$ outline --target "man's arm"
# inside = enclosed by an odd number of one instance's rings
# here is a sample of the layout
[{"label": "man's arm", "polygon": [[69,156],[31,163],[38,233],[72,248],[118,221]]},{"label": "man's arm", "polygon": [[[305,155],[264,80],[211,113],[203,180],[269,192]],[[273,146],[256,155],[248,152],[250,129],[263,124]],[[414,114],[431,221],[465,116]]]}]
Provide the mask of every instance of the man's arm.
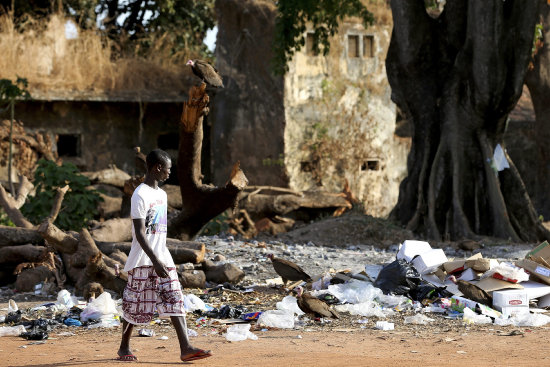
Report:
[{"label": "man's arm", "polygon": [[132,219],[133,221],[136,239],[144,251],[151,261],[156,272],[159,277],[164,278],[168,278],[168,272],[165,267],[165,266],[157,257],[154,253],[149,243],[145,234],[145,218],[139,218],[137,219]]}]

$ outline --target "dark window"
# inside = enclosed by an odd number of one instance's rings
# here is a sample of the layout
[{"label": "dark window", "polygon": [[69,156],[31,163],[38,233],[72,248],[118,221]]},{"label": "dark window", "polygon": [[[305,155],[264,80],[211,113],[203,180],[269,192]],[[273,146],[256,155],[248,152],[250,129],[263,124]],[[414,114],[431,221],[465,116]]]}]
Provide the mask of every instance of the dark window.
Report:
[{"label": "dark window", "polygon": [[158,136],[157,141],[157,145],[159,149],[166,150],[178,150],[179,138],[179,134],[177,133],[165,133],[167,134],[162,134]]},{"label": "dark window", "polygon": [[318,56],[318,50],[317,52],[314,48],[315,38],[314,33],[307,33],[306,36],[306,54],[309,56]]},{"label": "dark window", "polygon": [[374,57],[374,36],[370,35],[367,35],[363,37],[363,57]]},{"label": "dark window", "polygon": [[357,35],[348,35],[348,57],[352,58],[356,58],[360,56],[359,51],[359,36]]},{"label": "dark window", "polygon": [[76,157],[80,156],[80,135],[72,134],[59,134],[57,141],[57,148],[58,156],[63,157]]},{"label": "dark window", "polygon": [[368,159],[367,161],[363,162],[363,164],[361,166],[361,171],[371,170],[375,170],[376,171],[380,170],[380,161],[377,159]]}]

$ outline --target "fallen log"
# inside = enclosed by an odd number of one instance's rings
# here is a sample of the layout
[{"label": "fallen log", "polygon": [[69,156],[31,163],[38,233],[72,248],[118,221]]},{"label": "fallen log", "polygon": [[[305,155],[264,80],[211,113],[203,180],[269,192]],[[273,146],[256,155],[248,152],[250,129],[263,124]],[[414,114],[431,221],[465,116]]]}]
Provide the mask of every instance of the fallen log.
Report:
[{"label": "fallen log", "polygon": [[[196,264],[200,263],[204,260],[205,254],[205,244],[200,242],[190,241],[181,241],[169,238],[167,241],[167,246],[175,263],[178,264],[190,262]],[[119,250],[128,255],[132,246],[131,242],[120,242],[116,243],[108,242],[97,242],[97,246],[100,250],[102,252],[108,256],[115,250]]]},{"label": "fallen log", "polygon": [[114,218],[101,223],[99,226],[89,231],[91,235],[95,241],[106,242],[124,242],[132,240],[132,220],[129,218]]},{"label": "fallen log", "polygon": [[36,230],[18,227],[14,227],[4,226],[0,225],[0,247],[11,246],[23,245],[28,244],[44,244],[44,240],[41,236]]},{"label": "fallen log", "polygon": [[110,165],[110,168],[98,171],[92,172],[82,172],[81,174],[87,177],[93,183],[107,184],[121,188],[124,188],[124,183],[132,177],[129,174],[119,169],[114,165]]},{"label": "fallen log", "polygon": [[29,244],[24,245],[16,246],[9,246],[0,248],[0,263],[4,264],[8,263],[17,265],[21,263],[28,262],[36,262],[40,261],[43,255],[47,248],[43,246],[37,246]]},{"label": "fallen log", "polygon": [[343,193],[334,193],[311,191],[304,191],[301,195],[291,194],[273,195],[254,193],[242,193],[239,202],[239,207],[246,210],[253,218],[272,217],[275,215],[284,215],[301,208],[307,209],[340,208],[351,208],[352,205]]}]

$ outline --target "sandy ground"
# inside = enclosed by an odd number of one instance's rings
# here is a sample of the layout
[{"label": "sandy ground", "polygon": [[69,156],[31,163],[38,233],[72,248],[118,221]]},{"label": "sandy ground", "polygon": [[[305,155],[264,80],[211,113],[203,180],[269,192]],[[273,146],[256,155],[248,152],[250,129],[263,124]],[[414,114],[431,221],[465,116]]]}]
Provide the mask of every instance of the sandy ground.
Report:
[{"label": "sandy ground", "polygon": [[[522,329],[519,335],[508,336],[513,329],[478,328],[474,330],[459,331],[442,331],[434,335],[420,336],[414,331],[383,331],[368,329],[352,331],[308,332],[302,330],[254,332],[260,337],[257,341],[228,342],[220,335],[193,337],[192,341],[194,345],[212,350],[214,357],[192,363],[197,365],[210,366],[402,366],[550,366],[550,357],[543,349],[550,335],[550,330],[546,328]],[[142,338],[132,338],[134,352],[139,357],[139,362],[118,362],[113,360],[119,343],[119,330],[95,330],[79,332],[76,336],[65,337],[52,334],[45,344],[35,344],[17,337],[3,337],[0,343],[0,366],[111,366],[115,363],[134,363],[145,366],[183,364],[177,360],[179,349],[174,330],[167,330],[164,334],[170,339]],[[423,326],[415,326],[420,331]]]}]

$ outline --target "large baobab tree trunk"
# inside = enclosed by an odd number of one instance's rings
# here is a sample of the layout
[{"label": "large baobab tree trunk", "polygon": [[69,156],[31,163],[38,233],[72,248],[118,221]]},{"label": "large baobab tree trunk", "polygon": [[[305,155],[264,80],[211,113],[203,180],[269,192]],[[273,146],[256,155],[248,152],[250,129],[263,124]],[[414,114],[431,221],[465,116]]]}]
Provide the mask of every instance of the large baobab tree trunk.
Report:
[{"label": "large baobab tree trunk", "polygon": [[496,145],[501,144],[508,115],[520,97],[531,51],[534,29],[538,14],[538,2],[526,2],[518,0],[448,1],[443,12],[435,19],[427,14],[423,0],[391,0],[394,28],[386,62],[388,76],[396,104],[410,116],[414,125],[413,141],[408,160],[408,177],[401,183],[399,200],[391,215],[412,229],[432,239],[455,239],[491,236],[518,241],[533,241],[550,237],[549,233],[539,221],[517,170],[511,161],[509,169],[498,172],[494,169],[493,154]]},{"label": "large baobab tree trunk", "polygon": [[169,236],[185,240],[193,239],[205,224],[222,212],[235,205],[238,195],[247,185],[248,181],[239,166],[239,162],[235,163],[225,187],[217,187],[202,183],[201,164],[201,156],[203,133],[203,116],[208,113],[209,98],[206,92],[206,84],[202,83],[200,87],[192,87],[189,93],[189,100],[185,102],[181,118],[178,163],[178,178],[182,196],[182,209],[178,216],[171,220],[168,226]]},{"label": "large baobab tree trunk", "polygon": [[531,95],[536,116],[535,127],[535,138],[537,150],[537,155],[534,159],[532,168],[536,169],[536,183],[534,195],[534,201],[537,212],[543,216],[547,221],[550,217],[550,115],[550,6],[546,0],[539,0],[540,4],[540,20],[543,26],[542,43],[534,56],[532,68],[527,74],[525,81]]}]

